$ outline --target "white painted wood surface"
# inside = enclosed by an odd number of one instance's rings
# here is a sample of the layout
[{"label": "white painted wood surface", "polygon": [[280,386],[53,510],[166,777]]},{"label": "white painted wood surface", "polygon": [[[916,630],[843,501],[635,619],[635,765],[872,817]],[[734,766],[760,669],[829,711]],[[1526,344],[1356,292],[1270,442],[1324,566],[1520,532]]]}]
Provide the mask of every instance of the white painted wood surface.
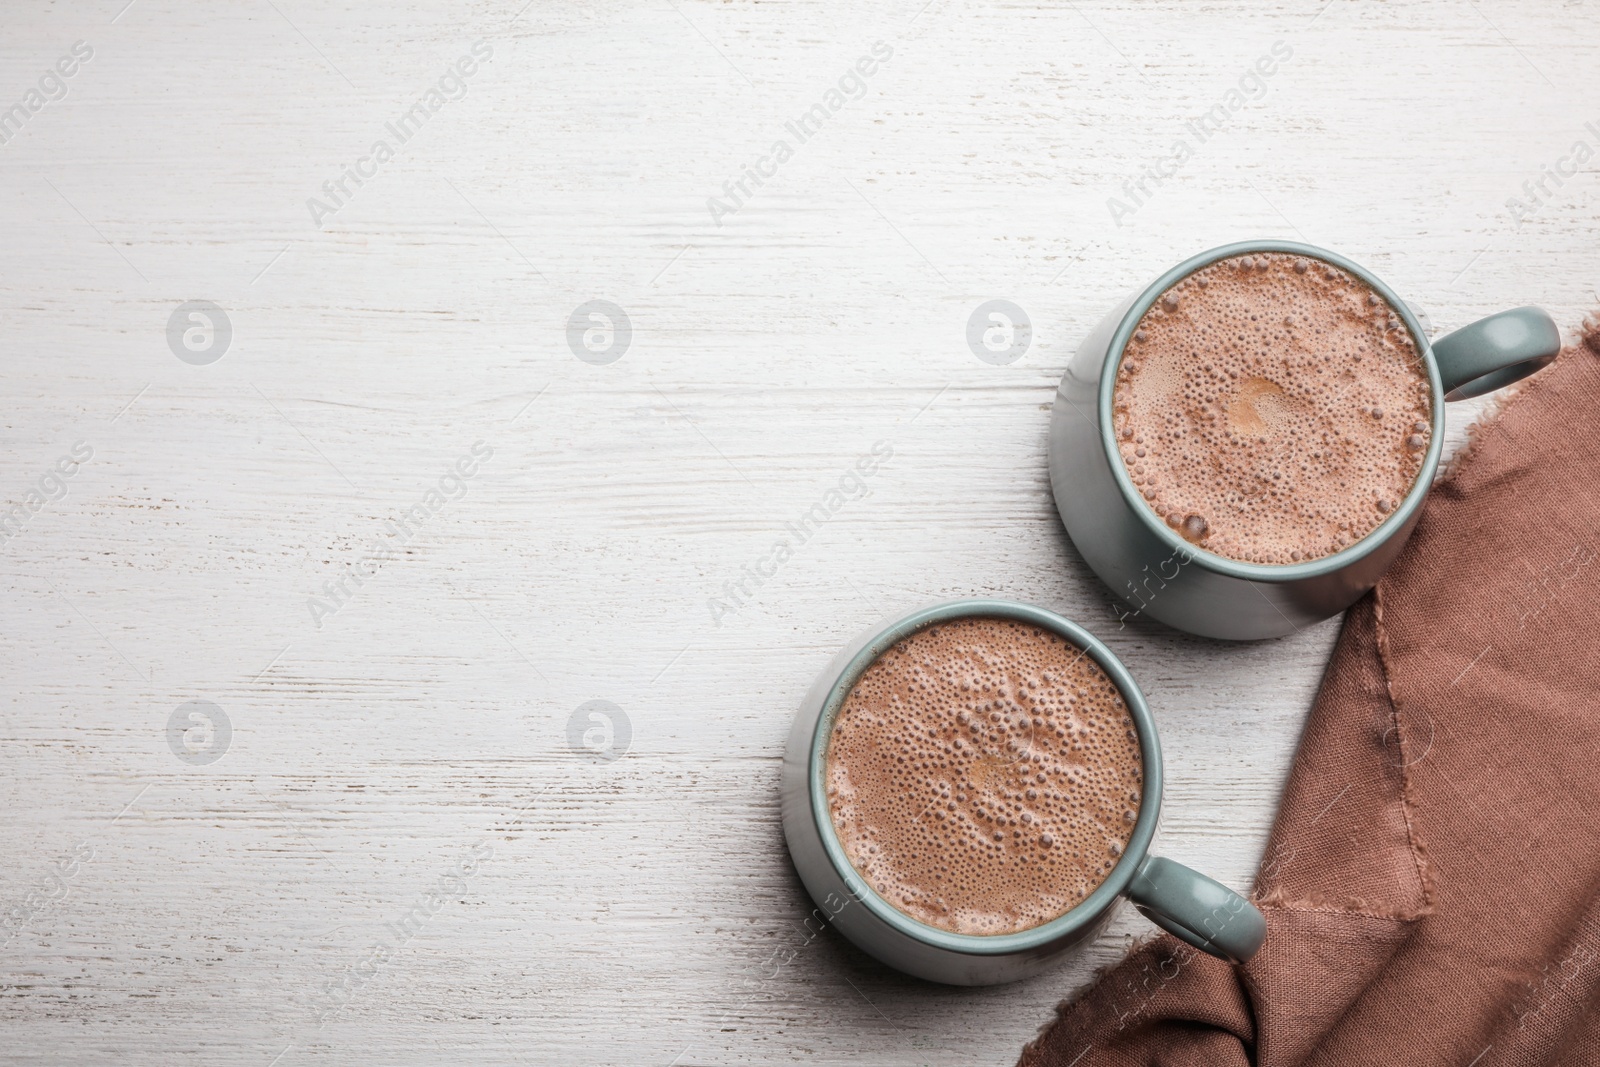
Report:
[{"label": "white painted wood surface", "polygon": [[[1600,243],[1593,160],[1533,204],[1525,188],[1582,142],[1600,148],[1596,8],[1559,2],[1055,5],[637,2],[329,5],[97,0],[7,9],[0,107],[10,107],[81,39],[94,53],[0,148],[3,501],[18,504],[79,440],[94,454],[0,549],[7,687],[0,724],[0,1059],[9,1064],[1005,1064],[1065,997],[1148,929],[1132,913],[1072,965],[1013,988],[948,990],[897,977],[828,933],[810,942],[775,811],[779,751],[798,697],[841,642],[892,611],[933,598],[984,593],[1060,609],[1106,638],[1142,681],[1163,728],[1169,778],[1161,850],[1247,887],[1337,623],[1253,647],[1220,645],[1136,623],[1118,631],[1108,596],[1067,543],[1049,497],[1042,449],[1053,388],[1075,343],[1115,300],[1180,257],[1243,236],[1299,236],[1371,264],[1445,330],[1515,303],[1543,303],[1570,330],[1594,302]],[[452,501],[318,627],[307,604],[479,440],[494,452]],[[318,228],[306,205],[480,40],[493,50],[452,100]],[[715,622],[709,603],[879,440],[894,458],[741,607]],[[1016,301],[1033,320],[1032,347],[1009,367],[981,363],[964,342],[967,315],[994,297]],[[574,358],[564,323],[592,297],[624,306],[634,334],[623,358],[601,367]],[[175,307],[202,298],[226,309],[233,340],[209,367],[176,359],[165,330]],[[194,699],[222,708],[233,734],[220,760],[189,765],[168,748],[168,717]],[[567,723],[591,699],[623,709],[632,740],[613,762],[573,751]],[[893,53],[804,144],[786,130],[881,40]],[[720,226],[706,204],[783,137],[793,154]],[[1182,140],[1192,155],[1119,225],[1106,203]],[[1278,41],[1293,52],[1235,114],[1226,95]],[[1185,124],[1221,103],[1221,130],[1201,143]],[[1451,409],[1454,443],[1473,414]]]}]

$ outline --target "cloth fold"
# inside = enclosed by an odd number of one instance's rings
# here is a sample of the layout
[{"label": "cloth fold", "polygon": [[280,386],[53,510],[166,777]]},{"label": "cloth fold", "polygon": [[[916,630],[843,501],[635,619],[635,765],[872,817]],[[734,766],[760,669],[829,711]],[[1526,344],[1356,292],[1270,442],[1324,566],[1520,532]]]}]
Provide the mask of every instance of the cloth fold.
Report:
[{"label": "cloth fold", "polygon": [[1305,729],[1256,881],[1254,898],[1268,919],[1267,942],[1248,965],[1232,967],[1164,935],[1138,948],[1056,1017],[1022,1053],[1021,1067],[1366,1065],[1600,1064],[1600,699],[1600,435],[1587,426],[1600,398],[1600,325],[1590,323],[1582,340],[1524,386],[1474,437],[1433,490],[1412,540],[1375,590],[1349,611]]}]

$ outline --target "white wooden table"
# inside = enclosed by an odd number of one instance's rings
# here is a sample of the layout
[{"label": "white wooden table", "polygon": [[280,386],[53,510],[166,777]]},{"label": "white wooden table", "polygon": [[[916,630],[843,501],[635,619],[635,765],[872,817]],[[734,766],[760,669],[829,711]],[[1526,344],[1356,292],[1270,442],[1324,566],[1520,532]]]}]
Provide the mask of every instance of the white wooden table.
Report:
[{"label": "white wooden table", "polygon": [[[1600,148],[1600,16],[1591,4],[1291,2],[1245,12],[1183,5],[765,4],[673,0],[358,4],[14,3],[0,45],[0,108],[16,103],[0,151],[3,506],[21,505],[0,555],[5,693],[0,737],[0,1059],[9,1064],[1007,1064],[1060,1000],[1149,929],[1131,913],[1072,965],[1012,988],[950,990],[900,978],[828,933],[812,940],[776,818],[779,755],[797,699],[841,642],[889,613],[933,598],[997,594],[1057,608],[1103,636],[1139,677],[1161,721],[1170,779],[1160,849],[1247,887],[1337,622],[1277,642],[1231,647],[1117,619],[1108,596],[1067,542],[1049,497],[1042,455],[1053,388],[1076,342],[1115,300],[1182,256],[1244,236],[1297,236],[1369,263],[1446,330],[1515,303],[1543,303],[1570,331],[1593,303],[1600,258],[1596,165],[1571,147]],[[759,585],[745,573],[879,441],[893,457]],[[989,299],[1014,301],[1032,321],[1028,350],[1006,366],[981,361],[965,340],[968,316]],[[625,308],[632,337],[612,363],[568,338],[568,316],[595,298]],[[1451,409],[1453,445],[1475,411]]]}]

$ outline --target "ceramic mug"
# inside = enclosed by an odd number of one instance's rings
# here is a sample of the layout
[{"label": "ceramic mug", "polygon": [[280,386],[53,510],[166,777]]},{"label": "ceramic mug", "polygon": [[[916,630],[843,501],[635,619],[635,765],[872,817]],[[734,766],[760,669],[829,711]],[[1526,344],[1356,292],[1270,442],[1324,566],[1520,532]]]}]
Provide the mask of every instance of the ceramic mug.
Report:
[{"label": "ceramic mug", "polygon": [[[1397,556],[1415,526],[1438,465],[1444,438],[1444,402],[1481,395],[1526,377],[1551,362],[1561,349],[1559,330],[1546,312],[1528,306],[1490,316],[1430,343],[1411,309],[1372,272],[1336,254],[1297,242],[1264,240],[1231,244],[1202,253],[1167,271],[1108,314],[1079,348],[1062,379],[1053,408],[1049,441],[1049,469],[1056,504],[1071,538],[1092,569],[1132,609],[1123,616],[1144,614],[1189,633],[1237,641],[1286,635],[1341,612],[1370,589]],[[1364,282],[1380,295],[1409,332],[1426,366],[1431,391],[1432,432],[1421,470],[1406,497],[1383,522],[1361,540],[1332,555],[1299,563],[1275,565],[1236,561],[1191,544],[1154,512],[1130,479],[1113,436],[1112,409],[1116,372],[1127,342],[1143,315],[1166,290],[1193,272],[1225,258],[1257,252],[1288,253],[1332,264]]]},{"label": "ceramic mug", "polygon": [[[1094,937],[1106,925],[1124,895],[1155,923],[1192,945],[1221,958],[1238,961],[1251,957],[1265,937],[1265,919],[1251,903],[1221,884],[1182,865],[1148,853],[1158,819],[1164,778],[1155,721],[1132,676],[1108,648],[1077,625],[1045,609],[1001,600],[955,600],[926,607],[869,630],[841,651],[811,688],[796,719],[785,754],[781,790],[782,820],[788,847],[801,880],[819,908],[812,915],[885,964],[921,978],[956,985],[986,985],[1016,980],[1036,973]],[[1144,760],[1142,803],[1127,847],[1106,879],[1081,902],[1056,919],[1025,931],[996,935],[957,934],[926,924],[896,909],[871,888],[848,861],[835,830],[826,797],[825,776],[827,750],[835,718],[855,682],[878,657],[911,634],[935,623],[970,617],[997,617],[1024,622],[1055,633],[1091,656],[1119,688],[1133,720]]]}]

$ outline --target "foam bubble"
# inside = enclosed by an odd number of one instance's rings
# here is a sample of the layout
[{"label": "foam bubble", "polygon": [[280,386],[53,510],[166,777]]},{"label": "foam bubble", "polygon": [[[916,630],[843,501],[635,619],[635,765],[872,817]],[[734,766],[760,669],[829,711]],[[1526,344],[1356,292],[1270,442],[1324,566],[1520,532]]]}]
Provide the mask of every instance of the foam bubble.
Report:
[{"label": "foam bubble", "polygon": [[942,929],[969,934],[999,934],[1028,929],[1062,915],[1104,881],[1128,845],[1142,793],[1142,754],[1127,704],[1111,679],[1084,651],[1050,631],[1013,620],[979,617],[938,624],[908,636],[873,662],[846,696],[830,736],[825,775],[830,813],[847,857],[874,890],[903,912]]}]

